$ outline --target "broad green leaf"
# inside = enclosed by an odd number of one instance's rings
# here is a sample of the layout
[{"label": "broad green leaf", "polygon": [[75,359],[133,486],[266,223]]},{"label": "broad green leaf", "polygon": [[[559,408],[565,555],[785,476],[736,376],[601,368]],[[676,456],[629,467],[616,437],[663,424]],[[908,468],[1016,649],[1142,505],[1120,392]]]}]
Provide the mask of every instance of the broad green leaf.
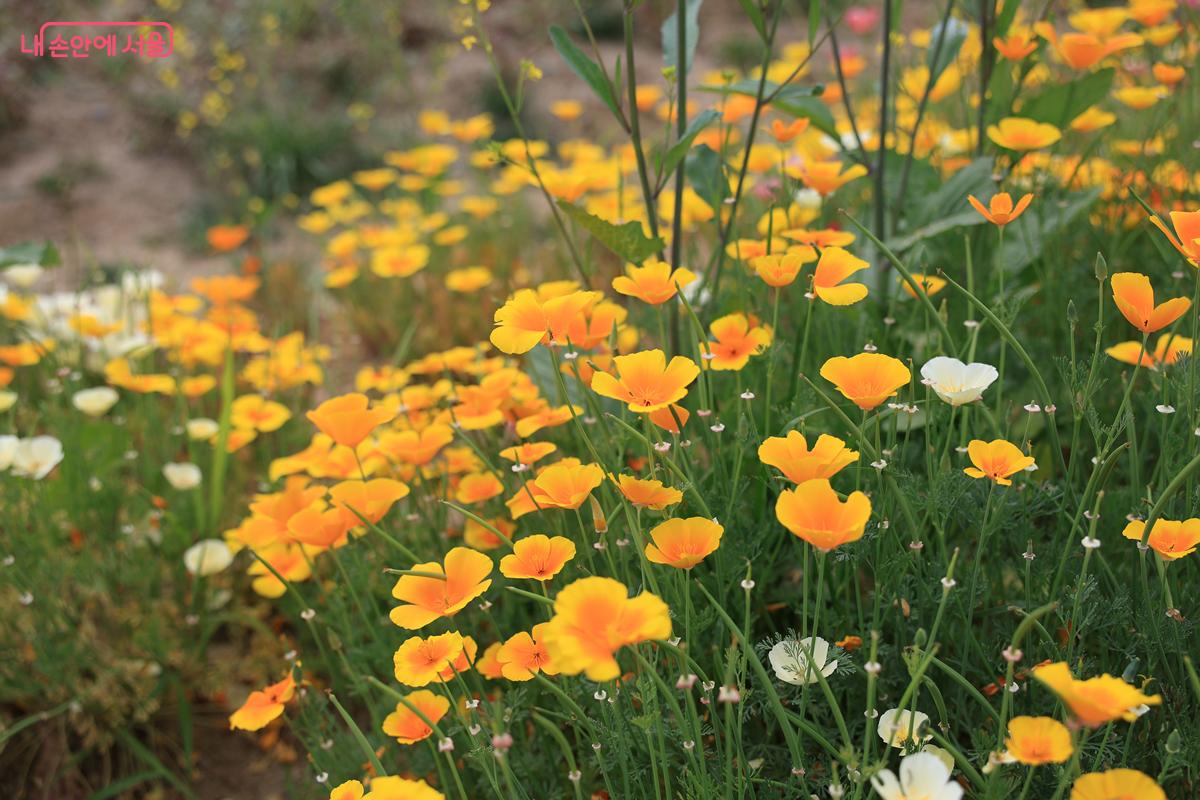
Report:
[{"label": "broad green leaf", "polygon": [[701,144],[686,162],[685,171],[688,183],[697,194],[711,207],[715,210],[719,209],[729,194],[729,185],[724,173],[724,166],[719,155],[705,144]]},{"label": "broad green leaf", "polygon": [[587,212],[575,204],[560,199],[557,204],[569,217],[594,236],[598,241],[624,261],[640,264],[648,257],[661,251],[665,243],[659,238],[650,239],[644,234],[642,224],[636,221],[627,222],[621,225],[615,225]]},{"label": "broad green leaf", "polygon": [[1004,242],[998,261],[1008,273],[1015,272],[1025,267],[1041,256],[1046,247],[1050,246],[1060,233],[1091,207],[1099,195],[1101,189],[1097,188],[1084,192],[1069,194],[1061,198],[1049,197],[1039,197],[1034,201],[1042,206],[1036,213],[1031,209],[1006,227]]},{"label": "broad green leaf", "polygon": [[810,48],[814,45],[820,25],[822,16],[821,11],[822,4],[820,0],[810,0],[808,10],[808,43]]},{"label": "broad green leaf", "polygon": [[983,156],[957,172],[939,188],[928,195],[917,204],[916,210],[911,219],[914,225],[925,225],[970,209],[966,200],[967,195],[974,195],[985,200],[992,195],[994,184],[993,174],[994,166],[993,158]]},{"label": "broad green leaf", "polygon": [[738,0],[741,6],[761,39],[765,41],[767,37],[763,16],[761,11],[754,0]]},{"label": "broad green leaf", "polygon": [[687,127],[682,138],[669,148],[663,158],[660,169],[660,173],[665,176],[673,172],[686,155],[697,135],[720,116],[717,111],[709,109],[696,116]]},{"label": "broad green leaf", "polygon": [[1017,112],[1019,116],[1054,125],[1061,128],[1087,109],[1105,98],[1112,86],[1115,70],[1110,67],[1084,76],[1072,82],[1051,85],[1026,100]]},{"label": "broad green leaf", "polygon": [[568,34],[559,26],[553,24],[549,29],[550,37],[556,50],[574,72],[587,83],[601,100],[608,106],[615,116],[620,117],[620,112],[611,86],[598,65],[572,41]]},{"label": "broad green leaf", "polygon": [[[685,15],[685,30],[687,50],[685,64],[685,71],[690,71],[693,62],[699,36],[698,16],[703,0],[686,0]],[[665,66],[669,68],[678,66],[678,13],[676,12],[666,19],[661,27],[663,53]]]},{"label": "broad green leaf", "polygon": [[888,247],[898,253],[904,252],[915,245],[932,237],[958,227],[964,227],[982,224],[987,221],[973,209],[939,219],[918,228],[901,237],[887,241]]},{"label": "broad green leaf", "polygon": [[59,253],[56,247],[50,242],[25,242],[6,247],[0,248],[0,267],[5,267],[17,264],[38,264],[44,267],[54,267],[59,265],[60,261]]}]

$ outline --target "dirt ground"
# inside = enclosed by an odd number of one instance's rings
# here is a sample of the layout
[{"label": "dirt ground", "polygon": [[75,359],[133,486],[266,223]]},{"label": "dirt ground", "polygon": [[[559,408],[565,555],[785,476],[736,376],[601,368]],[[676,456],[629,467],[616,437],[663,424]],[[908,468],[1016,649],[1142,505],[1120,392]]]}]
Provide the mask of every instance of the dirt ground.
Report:
[{"label": "dirt ground", "polygon": [[[75,76],[46,86],[29,107],[27,124],[0,139],[0,245],[32,240],[50,240],[60,246],[68,272],[95,263],[131,263],[154,267],[176,276],[213,272],[225,265],[221,260],[201,257],[184,249],[181,234],[189,209],[203,190],[197,177],[180,154],[148,146],[146,137],[140,134],[138,119],[125,98],[100,80]],[[59,279],[74,284],[69,272]]]}]

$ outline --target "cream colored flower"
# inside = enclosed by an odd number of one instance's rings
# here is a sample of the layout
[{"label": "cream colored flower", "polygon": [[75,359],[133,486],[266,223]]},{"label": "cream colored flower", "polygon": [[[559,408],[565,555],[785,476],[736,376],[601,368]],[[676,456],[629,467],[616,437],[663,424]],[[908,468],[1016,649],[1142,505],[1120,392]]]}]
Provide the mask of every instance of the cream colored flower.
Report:
[{"label": "cream colored flower", "polygon": [[199,486],[202,480],[202,473],[199,467],[194,464],[185,462],[169,463],[164,466],[162,471],[167,480],[174,489],[181,491],[191,490]]},{"label": "cream colored flower", "polygon": [[95,418],[103,416],[115,405],[119,398],[117,391],[107,386],[79,390],[72,397],[72,404],[76,409],[89,416]]}]

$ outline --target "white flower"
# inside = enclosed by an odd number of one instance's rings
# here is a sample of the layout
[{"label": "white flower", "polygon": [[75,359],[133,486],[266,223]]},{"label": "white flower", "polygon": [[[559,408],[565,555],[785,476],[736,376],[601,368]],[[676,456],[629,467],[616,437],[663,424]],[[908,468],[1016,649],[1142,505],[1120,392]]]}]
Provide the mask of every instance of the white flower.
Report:
[{"label": "white flower", "polygon": [[18,395],[14,392],[6,390],[2,390],[0,393],[0,413],[7,411],[18,401]]},{"label": "white flower", "polygon": [[184,565],[190,574],[203,577],[215,574],[224,570],[232,563],[233,555],[226,543],[217,539],[206,539],[198,542],[186,550],[183,556]]},{"label": "white flower", "polygon": [[940,355],[925,363],[921,370],[922,378],[934,391],[941,400],[953,406],[958,406],[978,400],[982,394],[998,377],[998,371],[991,365],[980,363],[965,364],[957,359]]},{"label": "white flower", "polygon": [[72,397],[72,403],[75,408],[90,417],[97,418],[107,413],[119,399],[119,395],[112,387],[103,386],[78,391]]},{"label": "white flower", "polygon": [[33,285],[40,277],[45,270],[39,265],[32,263],[13,265],[4,270],[4,278],[12,284],[20,288],[27,289]]},{"label": "white flower", "polygon": [[880,717],[877,728],[877,733],[882,740],[894,747],[902,749],[909,744],[915,745],[925,742],[930,738],[930,734],[923,732],[929,721],[928,715],[920,711],[912,712],[905,710],[895,708],[885,711]]},{"label": "white flower", "polygon": [[201,417],[187,420],[186,429],[188,437],[194,441],[205,441],[213,439],[219,433],[219,423],[213,419]]},{"label": "white flower", "polygon": [[8,469],[13,463],[20,440],[15,435],[2,435],[0,438],[0,471]]},{"label": "white flower", "polygon": [[885,769],[871,777],[871,783],[877,794],[885,800],[960,800],[964,789],[956,782],[950,780],[950,770],[935,753],[919,752],[904,758],[901,763],[899,780],[891,770]]},{"label": "white flower", "polygon": [[164,466],[162,471],[167,480],[174,489],[182,491],[193,489],[200,485],[202,478],[202,473],[199,467],[189,462],[179,462],[177,463],[169,463]]},{"label": "white flower", "polygon": [[64,454],[62,443],[52,436],[39,436],[20,440],[12,459],[13,474],[41,480],[62,461]]},{"label": "white flower", "polygon": [[[809,637],[797,641],[793,639],[785,639],[774,646],[770,651],[768,657],[778,679],[783,682],[795,685],[818,682],[816,670],[820,670],[821,675],[828,677],[836,670],[837,660],[828,661],[829,643],[821,637]],[[817,669],[812,669],[808,664],[811,647],[811,664]]]}]

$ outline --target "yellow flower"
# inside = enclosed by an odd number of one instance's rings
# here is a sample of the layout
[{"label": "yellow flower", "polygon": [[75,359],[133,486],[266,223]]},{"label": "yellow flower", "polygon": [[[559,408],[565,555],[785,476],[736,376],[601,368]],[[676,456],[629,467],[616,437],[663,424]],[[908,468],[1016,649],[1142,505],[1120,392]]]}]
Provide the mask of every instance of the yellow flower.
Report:
[{"label": "yellow flower", "polygon": [[[1177,560],[1195,551],[1200,543],[1200,519],[1191,518],[1183,521],[1156,520],[1147,540],[1147,545],[1166,560]],[[1136,520],[1128,523],[1123,531],[1124,538],[1141,542],[1144,534],[1145,522]]]},{"label": "yellow flower", "polygon": [[800,484],[815,478],[830,478],[846,466],[859,460],[859,453],[847,448],[843,440],[827,434],[820,435],[810,451],[805,436],[798,431],[792,430],[784,437],[769,437],[758,448],[758,458],[764,464],[778,468],[793,483]]},{"label": "yellow flower", "polygon": [[621,674],[615,654],[623,647],[645,641],[668,639],[672,633],[668,606],[658,597],[648,592],[629,599],[627,587],[618,581],[603,577],[587,577],[574,582],[558,593],[554,605],[554,615],[545,628],[544,637],[548,653],[563,675],[574,675],[584,673],[589,680],[597,682],[614,680]]},{"label": "yellow flower", "polygon": [[1033,669],[1033,676],[1054,691],[1082,724],[1093,727],[1117,720],[1133,721],[1138,715],[1136,709],[1144,705],[1157,705],[1161,703],[1161,695],[1147,696],[1122,679],[1106,674],[1086,680],[1078,680],[1073,677],[1067,664],[1062,661]]},{"label": "yellow flower", "polygon": [[702,362],[708,369],[738,371],[745,367],[751,357],[762,354],[772,341],[772,331],[769,326],[761,325],[756,318],[739,313],[734,313],[718,318],[709,325],[715,341],[705,341],[700,343],[701,351],[704,355]]},{"label": "yellow flower", "polygon": [[[410,745],[429,737],[433,731],[425,720],[435,724],[443,718],[449,709],[450,704],[447,698],[427,690],[419,690],[405,695],[406,703],[398,703],[395,710],[384,719],[381,729],[384,733],[397,739],[400,744]],[[412,708],[420,712],[419,716]]]},{"label": "yellow flower", "polygon": [[892,357],[877,353],[861,353],[851,357],[836,357],[828,359],[821,368],[819,375],[834,384],[842,395],[864,410],[873,409],[890,397],[911,380],[911,372],[903,363]]},{"label": "yellow flower", "polygon": [[795,489],[783,491],[778,498],[775,511],[778,521],[793,534],[822,551],[829,551],[843,544],[861,539],[871,512],[871,502],[864,493],[857,491],[850,494],[844,502],[840,500],[827,479],[813,479],[799,485]]},{"label": "yellow flower", "polygon": [[1154,779],[1136,770],[1128,769],[1115,769],[1104,772],[1085,774],[1077,779],[1072,789],[1070,800],[1167,800],[1167,795]]},{"label": "yellow flower", "polygon": [[413,565],[412,572],[430,574],[427,578],[414,574],[400,576],[392,591],[392,597],[406,603],[391,610],[390,620],[399,627],[418,629],[441,617],[451,617],[491,586],[489,576],[494,565],[487,555],[465,547],[454,547],[446,556],[442,565],[435,561]]},{"label": "yellow flower", "polygon": [[710,519],[699,517],[670,519],[658,525],[649,532],[653,543],[646,545],[645,556],[650,562],[689,570],[718,548],[724,531],[722,526]]},{"label": "yellow flower", "polygon": [[1054,126],[1047,123],[1041,123],[1034,120],[1016,117],[1008,117],[999,121],[997,125],[988,126],[987,131],[989,139],[1002,148],[1017,151],[1026,151],[1040,149],[1055,143],[1061,138],[1061,132]]},{"label": "yellow flower", "polygon": [[1005,440],[997,439],[990,442],[979,440],[972,440],[968,446],[968,455],[974,466],[965,468],[964,473],[975,479],[986,478],[1006,487],[1011,484],[1010,476],[1028,468],[1035,463],[1034,457],[1025,455],[1018,447]]},{"label": "yellow flower", "polygon": [[831,305],[842,306],[851,305],[860,301],[868,295],[868,289],[864,284],[858,283],[841,284],[841,282],[856,272],[869,267],[868,262],[856,257],[841,247],[827,247],[821,254],[814,273],[813,282],[813,292],[823,301]]},{"label": "yellow flower", "polygon": [[1027,765],[1037,765],[1065,762],[1073,752],[1070,733],[1066,726],[1050,717],[1016,716],[1008,722],[1008,736],[1004,742],[1010,756],[1020,763]]},{"label": "yellow flower", "polygon": [[680,400],[687,395],[687,386],[699,375],[699,369],[694,361],[682,356],[676,356],[668,363],[662,350],[655,349],[613,358],[620,378],[599,371],[593,376],[591,387],[597,394],[627,403],[629,410],[638,413],[646,413],[656,411]]},{"label": "yellow flower", "polygon": [[662,482],[657,480],[641,479],[625,474],[618,476],[618,488],[628,501],[634,505],[661,511],[670,505],[674,505],[682,501],[683,495],[680,490],[664,486]]},{"label": "yellow flower", "polygon": [[630,263],[626,267],[626,274],[613,278],[612,285],[614,290],[621,294],[635,297],[649,304],[658,305],[666,302],[676,295],[678,289],[688,285],[696,279],[696,275],[688,269],[682,267],[672,270],[671,265],[652,257],[647,259],[641,267]]},{"label": "yellow flower", "polygon": [[394,665],[395,677],[400,683],[414,687],[423,687],[436,680],[441,681],[441,673],[454,666],[464,650],[464,639],[457,631],[426,637],[414,636],[405,641],[394,654]]},{"label": "yellow flower", "polygon": [[568,561],[574,558],[576,551],[575,545],[571,540],[561,536],[549,537],[543,534],[532,534],[513,543],[513,553],[502,558],[500,562],[500,571],[506,578],[520,579],[549,580],[559,573]]}]

